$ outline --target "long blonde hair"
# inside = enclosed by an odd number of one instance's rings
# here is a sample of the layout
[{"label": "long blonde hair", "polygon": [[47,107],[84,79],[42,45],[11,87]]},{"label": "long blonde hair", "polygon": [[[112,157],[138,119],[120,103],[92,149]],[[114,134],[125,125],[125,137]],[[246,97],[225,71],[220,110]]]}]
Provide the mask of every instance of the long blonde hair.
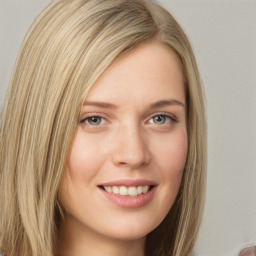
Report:
[{"label": "long blonde hair", "polygon": [[29,256],[53,256],[56,244],[56,234],[60,212],[57,199],[59,185],[76,128],[82,103],[86,95],[99,76],[120,56],[151,39],[155,38],[175,51],[181,60],[186,88],[188,114],[187,123],[189,146],[186,166],[180,190],[175,202],[169,213],[159,227],[148,235],[146,249],[147,255],[176,256],[188,256],[194,245],[202,216],[205,195],[206,163],[206,129],[204,103],[204,95],[196,62],[188,39],[174,18],[164,9],[154,2],[149,0],[59,0],[48,5],[37,18],[27,33],[20,51],[13,73],[6,99],[1,115],[0,126],[0,245],[8,256],[24,255]]}]

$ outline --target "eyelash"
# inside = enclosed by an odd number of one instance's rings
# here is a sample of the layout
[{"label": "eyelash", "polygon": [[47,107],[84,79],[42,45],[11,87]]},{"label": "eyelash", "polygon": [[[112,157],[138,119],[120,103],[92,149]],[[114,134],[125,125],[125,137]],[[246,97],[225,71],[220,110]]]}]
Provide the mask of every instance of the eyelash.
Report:
[{"label": "eyelash", "polygon": [[[91,126],[91,128],[96,128],[103,125],[101,123],[103,119],[105,124],[106,120],[106,118],[104,116],[98,115],[91,115],[81,120],[80,123],[86,125]],[[160,126],[161,125],[166,125],[167,123],[178,122],[177,118],[170,114],[163,113],[159,113],[152,116],[151,116],[149,120],[152,120],[153,118],[160,117],[164,117],[166,121],[168,118],[169,120],[169,122],[165,121],[165,123],[161,124],[157,124],[153,122],[150,124],[155,124]],[[87,122],[89,119],[93,119],[91,118],[96,118],[100,119],[100,124],[98,124],[94,125]]]}]

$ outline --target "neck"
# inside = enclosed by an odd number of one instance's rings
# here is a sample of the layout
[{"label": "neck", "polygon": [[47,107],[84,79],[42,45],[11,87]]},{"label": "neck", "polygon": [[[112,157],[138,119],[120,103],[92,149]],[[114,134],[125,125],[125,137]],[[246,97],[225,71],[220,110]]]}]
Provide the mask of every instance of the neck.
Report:
[{"label": "neck", "polygon": [[60,223],[58,238],[58,244],[57,255],[60,256],[102,256],[104,253],[104,256],[144,256],[145,237],[132,240],[124,240],[105,236],[90,229],[84,226],[80,223],[76,223],[71,218]]}]

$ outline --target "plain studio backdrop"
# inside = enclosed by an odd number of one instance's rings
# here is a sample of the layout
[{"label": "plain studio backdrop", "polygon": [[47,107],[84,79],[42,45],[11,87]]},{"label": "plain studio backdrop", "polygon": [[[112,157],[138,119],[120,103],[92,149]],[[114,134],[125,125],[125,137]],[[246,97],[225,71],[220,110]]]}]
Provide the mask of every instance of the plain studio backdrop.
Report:
[{"label": "plain studio backdrop", "polygon": [[[207,199],[205,213],[198,240],[195,248],[194,255],[199,256],[233,256],[238,255],[240,249],[256,243],[256,109],[256,0],[160,0],[159,2],[169,10],[182,26],[190,39],[195,52],[204,85],[207,102],[208,128],[208,150],[209,154],[208,163]],[[0,0],[0,105],[2,106],[13,65],[18,51],[25,33],[38,13],[48,4],[49,0]]]}]

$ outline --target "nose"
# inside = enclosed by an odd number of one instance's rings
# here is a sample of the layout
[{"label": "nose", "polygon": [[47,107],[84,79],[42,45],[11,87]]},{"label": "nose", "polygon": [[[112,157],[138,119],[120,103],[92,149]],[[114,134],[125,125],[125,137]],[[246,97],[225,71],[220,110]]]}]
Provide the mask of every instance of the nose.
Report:
[{"label": "nose", "polygon": [[143,129],[134,125],[128,125],[125,127],[123,127],[118,130],[116,135],[114,138],[112,157],[114,164],[120,167],[124,167],[135,168],[146,165],[150,162],[150,154],[145,132],[144,133]]}]

